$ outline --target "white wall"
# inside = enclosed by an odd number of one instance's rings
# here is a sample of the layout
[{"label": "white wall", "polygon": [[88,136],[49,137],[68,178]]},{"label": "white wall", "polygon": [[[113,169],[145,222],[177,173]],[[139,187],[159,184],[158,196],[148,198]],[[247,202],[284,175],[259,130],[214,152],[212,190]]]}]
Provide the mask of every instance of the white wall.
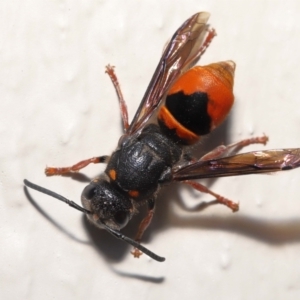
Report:
[{"label": "white wall", "polygon": [[[121,132],[120,120],[115,92],[108,77],[104,73],[104,66],[109,63],[115,66],[132,117],[146,88],[162,52],[163,46],[182,22],[197,11],[209,11],[212,15],[210,21],[218,34],[202,60],[202,64],[229,59],[237,63],[235,87],[236,103],[228,121],[208,141],[210,145],[239,140],[246,137],[266,133],[271,139],[266,148],[300,147],[300,69],[299,1],[232,1],[204,0],[166,1],[46,1],[32,0],[28,1],[2,1],[0,5],[0,141],[0,237],[1,241],[0,270],[0,298],[6,299],[181,299],[300,299],[300,188],[299,183],[300,169],[271,176],[263,175],[219,179],[205,183],[216,192],[240,202],[240,213],[234,214],[224,207],[216,206],[199,213],[188,213],[179,208],[175,200],[181,198],[190,206],[212,198],[182,187],[177,189],[173,186],[161,193],[154,222],[144,240],[144,245],[168,259],[163,263],[157,263],[144,255],[138,260],[131,257],[128,246],[115,240],[106,233],[89,227],[80,213],[55,200],[36,192],[30,191],[33,200],[48,217],[40,213],[24,194],[22,180],[25,178],[55,191],[79,203],[81,192],[86,183],[66,177],[46,178],[42,172],[46,165],[64,166],[92,156],[110,154],[116,145]],[[104,166],[90,166],[83,171],[91,178],[103,170]],[[132,224],[124,233],[133,236],[136,228]],[[248,151],[265,147],[251,146]]]}]

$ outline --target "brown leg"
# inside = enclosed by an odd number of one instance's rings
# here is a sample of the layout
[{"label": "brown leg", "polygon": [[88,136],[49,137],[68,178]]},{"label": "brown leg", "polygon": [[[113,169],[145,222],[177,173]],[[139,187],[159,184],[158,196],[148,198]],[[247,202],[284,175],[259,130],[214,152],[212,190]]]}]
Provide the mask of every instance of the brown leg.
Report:
[{"label": "brown leg", "polygon": [[119,102],[122,120],[123,122],[123,128],[124,132],[126,132],[129,126],[128,120],[128,116],[127,107],[123,96],[121,90],[120,85],[118,81],[117,77],[114,71],[114,66],[107,65],[106,67],[106,71],[105,71],[109,76],[115,88]]},{"label": "brown leg", "polygon": [[[232,201],[224,197],[213,192],[203,185],[197,182],[192,181],[188,180],[184,180],[186,181],[182,181],[182,182],[191,186],[197,190],[201,192],[209,194],[215,197],[217,202],[217,203],[222,204],[228,207],[233,211],[231,212],[235,212],[239,210],[239,204]],[[212,204],[214,204],[213,202]]]},{"label": "brown leg", "polygon": [[99,163],[105,163],[108,161],[109,157],[110,156],[101,156],[99,157],[95,157],[85,160],[81,161],[78,163],[70,167],[64,167],[60,168],[48,167],[45,168],[45,173],[47,176],[60,175],[72,172],[77,172],[88,165],[92,163],[96,164]]},{"label": "brown leg", "polygon": [[216,35],[216,33],[215,29],[211,28],[207,29],[208,33],[203,43],[199,49],[197,53],[195,53],[190,59],[188,63],[187,61],[187,65],[193,66],[200,58],[204,53],[210,44],[212,40]]},{"label": "brown leg", "polygon": [[[155,207],[155,200],[151,199],[149,200],[148,201],[148,211],[146,216],[144,217],[139,226],[138,232],[137,233],[135,239],[136,242],[140,243],[142,237],[146,229],[147,229],[151,222],[154,215]],[[142,254],[142,253],[139,249],[135,248],[131,252],[135,258],[139,258]]]},{"label": "brown leg", "polygon": [[226,146],[224,145],[219,146],[214,149],[199,159],[199,161],[204,161],[218,158],[222,156],[230,151],[234,151],[232,152],[235,153],[247,146],[253,144],[261,144],[266,145],[268,138],[266,135],[264,135],[260,137],[256,137],[245,139],[243,140]]}]

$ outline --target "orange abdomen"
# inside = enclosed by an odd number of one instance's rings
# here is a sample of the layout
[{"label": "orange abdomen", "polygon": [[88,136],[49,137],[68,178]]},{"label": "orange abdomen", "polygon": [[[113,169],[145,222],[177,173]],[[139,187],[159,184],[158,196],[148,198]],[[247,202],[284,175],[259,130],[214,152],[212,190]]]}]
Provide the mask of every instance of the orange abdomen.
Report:
[{"label": "orange abdomen", "polygon": [[184,144],[191,144],[197,142],[201,135],[207,134],[222,122],[228,114],[234,101],[233,88],[235,64],[231,61],[226,61],[203,66],[196,66],[184,73],[174,84],[169,91],[164,106],[162,106],[158,114],[158,120],[163,132],[173,139]]}]

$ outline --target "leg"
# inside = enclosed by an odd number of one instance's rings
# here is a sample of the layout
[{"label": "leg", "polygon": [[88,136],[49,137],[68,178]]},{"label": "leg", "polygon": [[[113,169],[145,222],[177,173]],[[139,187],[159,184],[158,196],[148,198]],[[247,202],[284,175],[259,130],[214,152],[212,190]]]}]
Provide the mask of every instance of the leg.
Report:
[{"label": "leg", "polygon": [[206,187],[201,184],[200,183],[188,180],[184,180],[186,181],[182,181],[182,182],[191,186],[197,190],[201,192],[209,194],[215,197],[217,202],[216,203],[212,202],[211,204],[206,204],[206,206],[212,205],[217,203],[222,204],[228,207],[233,211],[231,212],[235,212],[239,210],[239,204],[232,201],[224,197],[213,192]]},{"label": "leg", "polygon": [[212,200],[210,201],[203,201],[196,206],[197,207],[190,208],[186,206],[183,202],[184,201],[179,202],[180,207],[186,211],[193,212],[197,212],[202,211],[206,209],[211,206],[218,204],[221,204],[216,200]]},{"label": "leg", "polygon": [[232,152],[235,153],[242,149],[242,148],[252,144],[261,144],[266,145],[268,138],[266,135],[264,135],[260,137],[254,137],[247,139],[242,140],[242,141],[231,144],[226,146],[222,145],[217,147],[199,159],[199,161],[204,161],[214,159],[221,157],[230,151],[234,151]]},{"label": "leg", "polygon": [[208,28],[207,31],[208,33],[203,43],[197,52],[191,57],[189,61],[186,65],[188,65],[193,66],[200,58],[204,53],[210,44],[212,40],[216,35],[216,33],[215,29],[211,28]]},{"label": "leg", "polygon": [[120,86],[118,80],[114,71],[114,66],[107,65],[106,67],[106,71],[105,71],[109,76],[115,88],[118,98],[120,107],[121,115],[123,123],[123,129],[125,133],[129,126],[128,121],[128,116],[127,107],[121,91]]},{"label": "leg", "polygon": [[[155,207],[155,201],[154,199],[150,199],[149,201],[148,199],[148,211],[146,216],[144,217],[139,226],[139,228],[136,236],[135,239],[136,242],[140,243],[142,237],[146,229],[147,229],[151,222],[154,215]],[[134,248],[132,252],[131,252],[135,258],[139,258],[142,253],[139,249],[135,248]]]},{"label": "leg", "polygon": [[70,167],[64,167],[60,168],[48,167],[45,168],[45,173],[47,176],[60,175],[72,172],[77,172],[88,165],[92,163],[96,164],[99,163],[105,163],[108,161],[109,157],[110,156],[101,156],[99,157],[95,157],[85,160],[81,161],[78,163]]}]

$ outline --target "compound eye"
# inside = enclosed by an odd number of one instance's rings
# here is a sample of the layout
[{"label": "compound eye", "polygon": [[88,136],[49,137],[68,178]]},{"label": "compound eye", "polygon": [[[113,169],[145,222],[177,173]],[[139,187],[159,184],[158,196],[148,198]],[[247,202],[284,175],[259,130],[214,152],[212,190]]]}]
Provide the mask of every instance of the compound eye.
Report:
[{"label": "compound eye", "polygon": [[121,211],[117,212],[114,216],[114,221],[122,228],[126,226],[129,220],[129,217],[127,213],[123,211]]},{"label": "compound eye", "polygon": [[82,194],[85,199],[90,200],[94,198],[92,197],[94,197],[96,193],[96,189],[95,185],[91,184],[90,184],[86,186],[83,191]]}]

